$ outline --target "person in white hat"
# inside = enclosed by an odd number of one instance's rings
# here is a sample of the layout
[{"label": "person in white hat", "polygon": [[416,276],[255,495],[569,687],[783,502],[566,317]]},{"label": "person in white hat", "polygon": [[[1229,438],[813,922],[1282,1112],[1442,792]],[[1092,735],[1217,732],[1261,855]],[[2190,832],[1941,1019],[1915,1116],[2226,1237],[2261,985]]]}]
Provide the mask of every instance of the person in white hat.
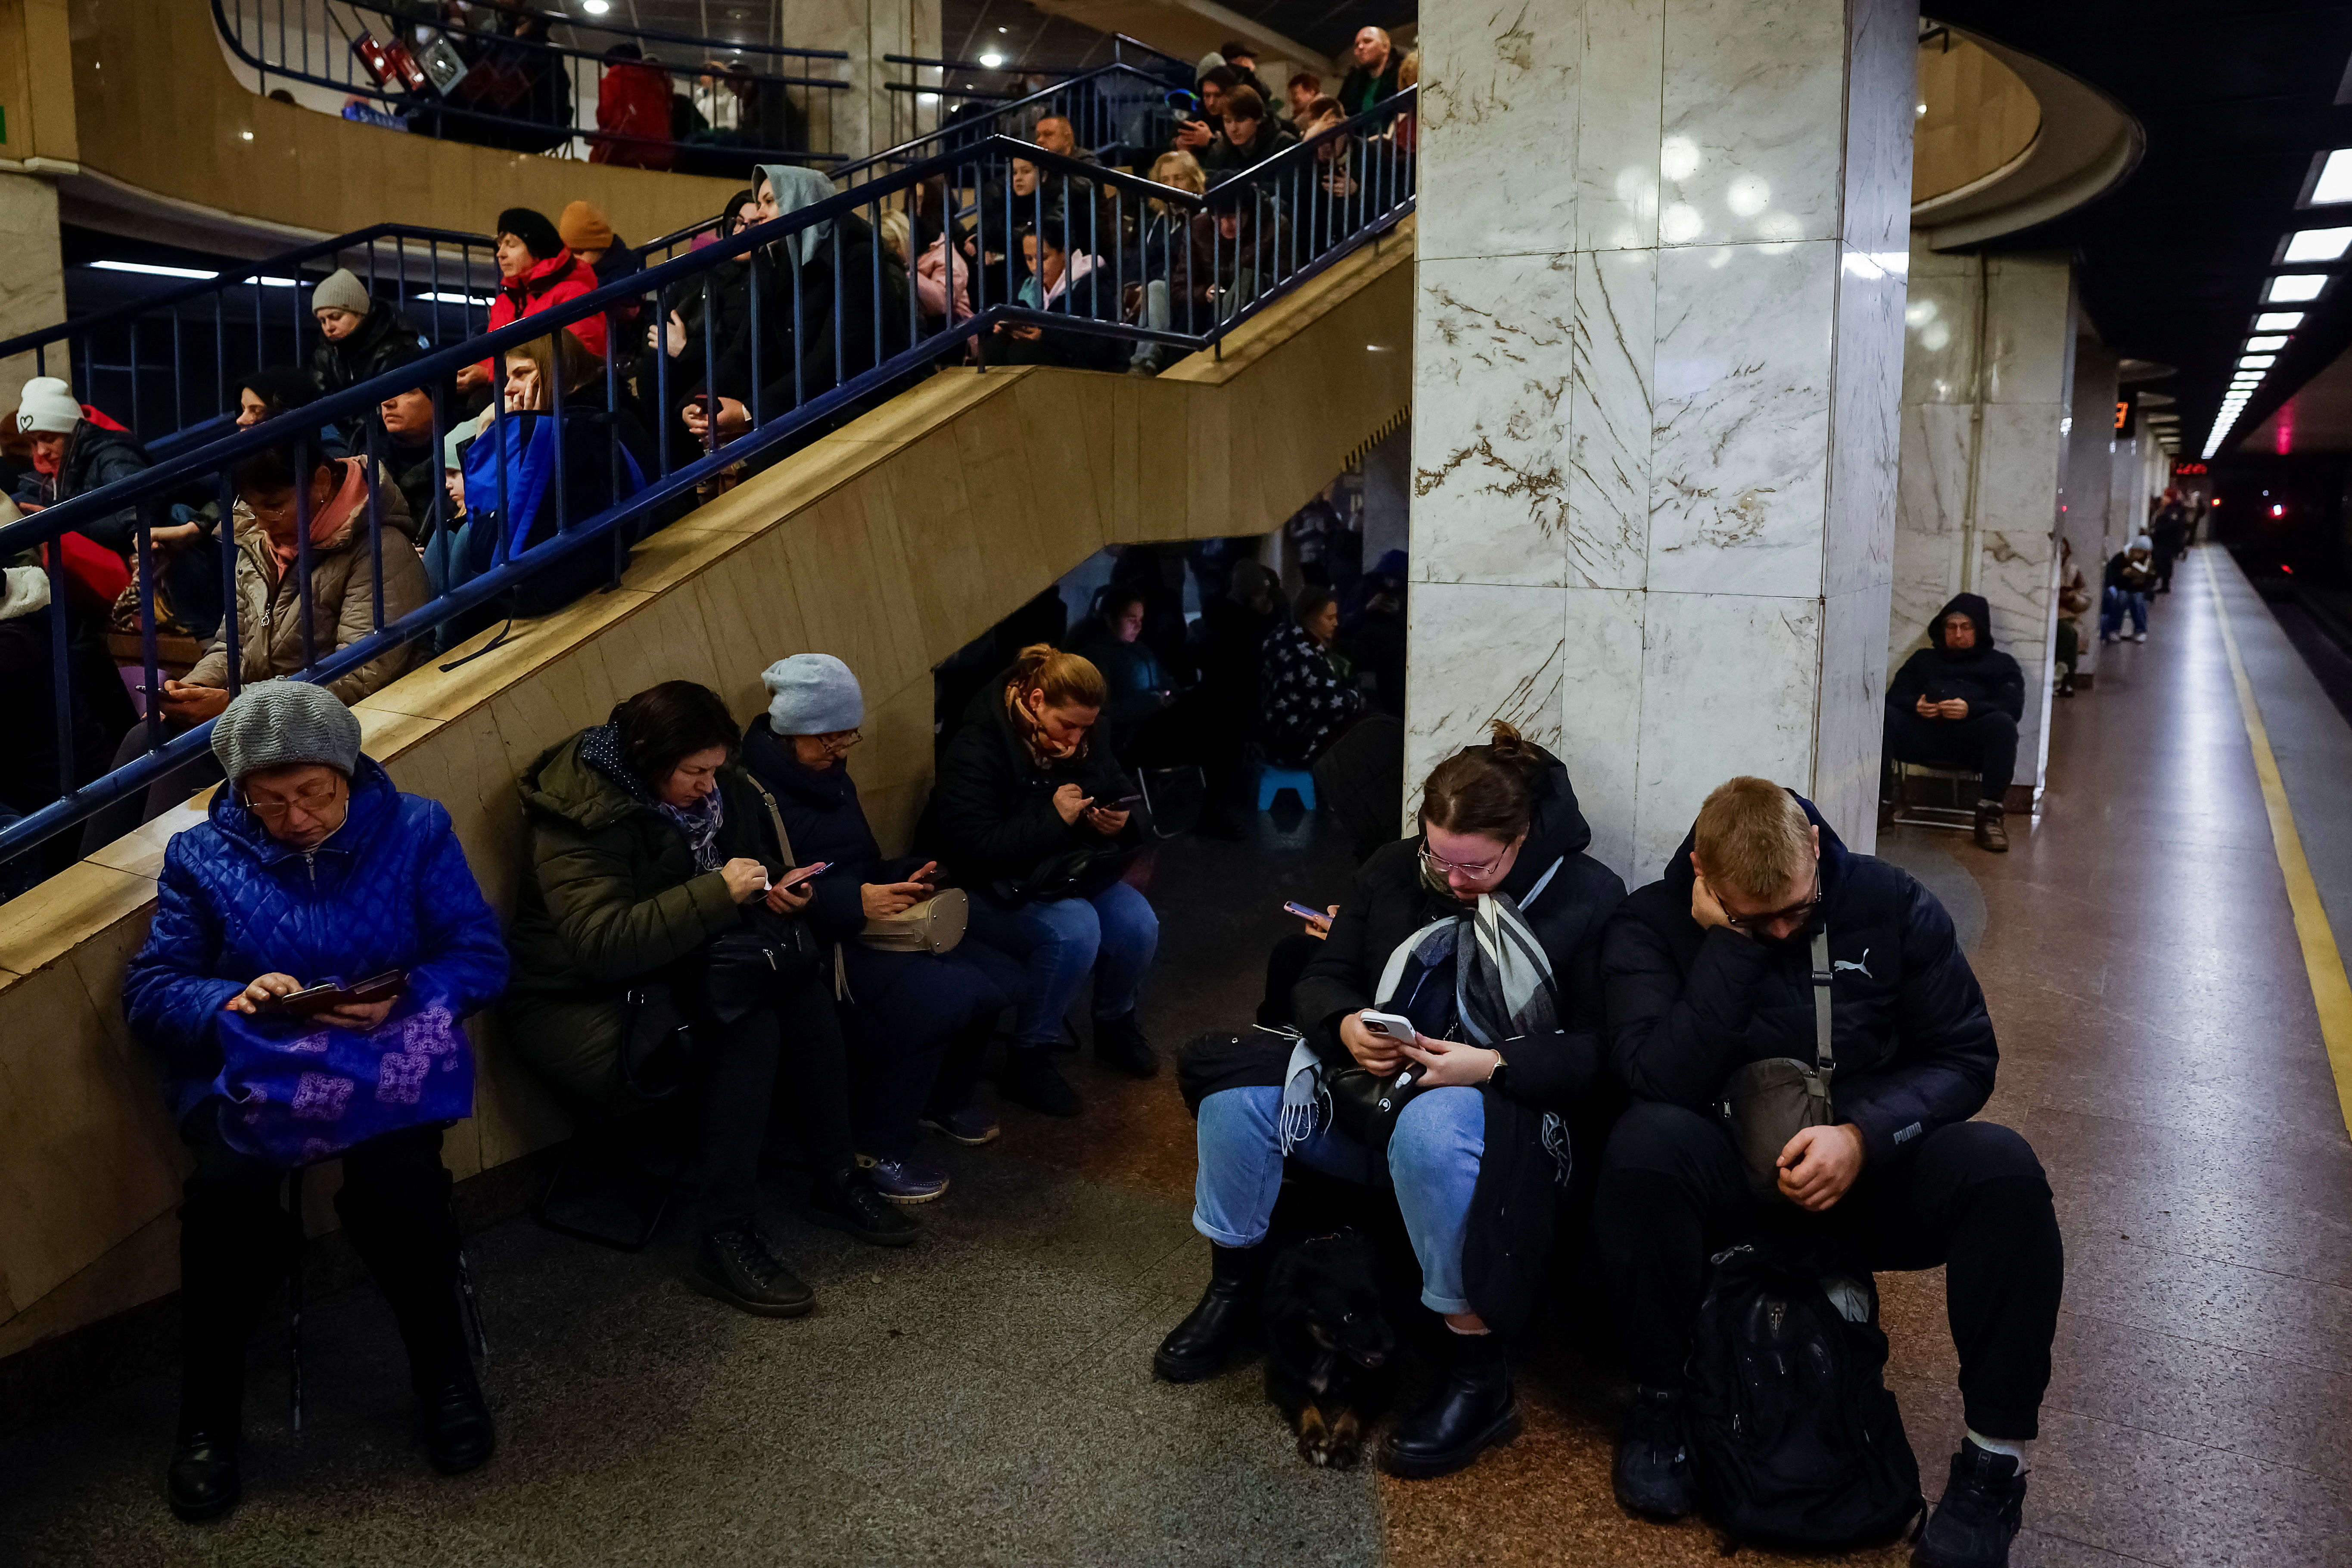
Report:
[{"label": "person in white hat", "polygon": [[[79,404],[64,379],[37,376],[24,383],[15,419],[16,431],[32,437],[34,474],[15,498],[30,510],[54,505],[143,471],[151,465],[145,452],[127,430]],[[84,521],[76,531],[98,542],[124,554],[131,549],[136,526],[136,509],[127,506],[104,517]]]}]

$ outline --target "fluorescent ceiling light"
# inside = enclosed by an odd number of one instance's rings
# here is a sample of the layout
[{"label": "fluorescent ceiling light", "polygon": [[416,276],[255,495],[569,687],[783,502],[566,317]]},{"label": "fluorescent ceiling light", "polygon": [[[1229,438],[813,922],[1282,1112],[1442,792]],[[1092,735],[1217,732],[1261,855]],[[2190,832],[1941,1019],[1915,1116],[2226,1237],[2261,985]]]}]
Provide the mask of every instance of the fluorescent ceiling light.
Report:
[{"label": "fluorescent ceiling light", "polygon": [[2252,335],[2247,341],[2245,346],[2248,351],[2258,352],[2273,351],[2284,347],[2288,338],[2284,334]]},{"label": "fluorescent ceiling light", "polygon": [[127,261],[101,260],[90,263],[92,268],[136,274],[193,279],[210,279],[219,276],[215,271]]},{"label": "fluorescent ceiling light", "polygon": [[299,286],[299,280],[295,279],[263,276],[257,278],[248,277],[238,281],[242,283],[257,282],[264,287],[292,288]]},{"label": "fluorescent ceiling light", "polygon": [[2301,311],[2282,311],[2258,313],[2253,324],[2256,331],[2292,331],[2302,323],[2305,313]]},{"label": "fluorescent ceiling light", "polygon": [[422,293],[415,298],[425,302],[487,307],[495,302],[490,297],[473,297],[461,292],[440,291]]},{"label": "fluorescent ceiling light", "polygon": [[609,0],[583,0],[583,8],[590,16],[604,16],[610,11]]},{"label": "fluorescent ceiling light", "polygon": [[2326,274],[2293,274],[2275,276],[2270,279],[2264,300],[2273,303],[2291,303],[2309,301],[2317,298],[2329,281]]},{"label": "fluorescent ceiling light", "polygon": [[982,55],[979,61],[984,68],[994,68],[1003,66],[1005,58],[1002,53],[992,50]]},{"label": "fluorescent ceiling light", "polygon": [[2289,237],[2284,258],[2287,262],[2334,261],[2343,257],[2347,248],[2352,248],[2352,226],[2296,231]]},{"label": "fluorescent ceiling light", "polygon": [[2241,368],[2266,369],[2274,364],[2277,356],[2273,354],[2248,354],[2242,357],[2239,363]]},{"label": "fluorescent ceiling light", "polygon": [[2310,197],[2310,205],[2330,205],[2352,201],[2352,148],[2329,152]]}]

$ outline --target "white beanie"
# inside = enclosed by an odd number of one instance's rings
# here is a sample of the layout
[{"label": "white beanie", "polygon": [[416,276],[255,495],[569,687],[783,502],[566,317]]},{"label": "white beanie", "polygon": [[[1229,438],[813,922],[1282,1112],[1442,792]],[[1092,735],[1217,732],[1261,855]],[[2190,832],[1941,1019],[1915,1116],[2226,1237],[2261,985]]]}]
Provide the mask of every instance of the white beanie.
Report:
[{"label": "white beanie", "polygon": [[84,416],[66,381],[54,377],[35,377],[23,384],[16,420],[19,433],[70,434]]},{"label": "white beanie", "polygon": [[2129,548],[2136,550],[2148,550],[2152,552],[2153,547],[2152,539],[2147,534],[2139,534],[2133,538]]},{"label": "white beanie", "polygon": [[860,728],[864,713],[862,692],[855,675],[843,661],[833,656],[813,653],[792,656],[771,666],[761,678],[772,697],[768,711],[772,731],[782,736],[829,734]]}]

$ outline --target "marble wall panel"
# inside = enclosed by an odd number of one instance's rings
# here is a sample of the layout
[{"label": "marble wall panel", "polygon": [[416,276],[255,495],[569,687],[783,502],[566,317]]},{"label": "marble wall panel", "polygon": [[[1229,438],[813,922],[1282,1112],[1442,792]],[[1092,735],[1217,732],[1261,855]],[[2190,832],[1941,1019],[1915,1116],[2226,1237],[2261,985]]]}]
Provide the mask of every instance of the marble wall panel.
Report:
[{"label": "marble wall panel", "polygon": [[1976,397],[1976,358],[1980,288],[1977,258],[1943,257],[1928,250],[1923,242],[1915,244],[1910,253],[1905,313],[1902,400],[1906,405],[1931,403],[1970,403]]},{"label": "marble wall panel", "polygon": [[1594,837],[1589,852],[1633,885],[1650,878],[1635,876],[1634,837],[1643,702],[1643,619],[1648,595],[1622,589],[1570,587],[1563,596],[1564,672],[1559,743],[1553,749],[1565,763]]},{"label": "marble wall panel", "polygon": [[1578,256],[1575,297],[1575,376],[1568,394],[1570,451],[1564,541],[1567,582],[1599,587],[1637,589],[1646,584],[1654,410],[1652,383],[1655,350],[1657,254],[1654,249],[1591,252]]},{"label": "marble wall panel", "polygon": [[[1850,248],[1889,258],[1908,249],[1917,54],[1918,0],[1853,0],[1848,7],[1843,206],[1839,235]],[[1881,264],[1893,270],[1890,258]]]},{"label": "marble wall panel", "polygon": [[1660,147],[1666,0],[1583,0],[1584,55],[1582,66],[1587,89],[1580,96],[1574,174],[1576,186],[1575,247],[1583,251],[1643,249],[1657,245]]},{"label": "marble wall panel", "polygon": [[1839,235],[1843,128],[1846,115],[1846,7],[1821,3],[1757,5],[1748,0],[1668,0],[1664,16],[1659,241],[1667,246],[1832,239]]},{"label": "marble wall panel", "polygon": [[1890,619],[1887,633],[1889,668],[1925,643],[1927,622],[1959,587],[1961,580],[1962,521],[1966,500],[1972,423],[1969,406],[1942,403],[1904,405]]},{"label": "marble wall panel", "polygon": [[1570,387],[1576,368],[1575,268],[1571,256],[1559,255],[1422,263],[1415,346],[1419,402],[1414,426],[1412,572],[1419,580],[1559,585],[1565,571],[1569,503]]},{"label": "marble wall panel", "polygon": [[1841,255],[1837,289],[1835,353],[1831,410],[1829,475],[1822,571],[1823,594],[1832,596],[1889,583],[1892,576],[1901,431],[1900,420],[1906,256],[1901,252],[1867,252],[1849,246]]},{"label": "marble wall panel", "polygon": [[1485,739],[1491,721],[1504,718],[1548,748],[1561,744],[1561,696],[1567,668],[1563,591],[1555,587],[1432,583],[1413,585],[1407,608],[1410,655],[1405,777],[1418,781],[1445,755]]},{"label": "marble wall panel", "polygon": [[1659,253],[1652,495],[1647,583],[1653,590],[1696,594],[1734,587],[1743,594],[1812,596],[1821,592],[1838,247],[1832,241],[1789,246],[1746,245],[1667,248]]},{"label": "marble wall panel", "polygon": [[1561,156],[1577,146],[1581,32],[1579,0],[1538,6],[1523,0],[1489,0],[1489,4],[1438,6],[1423,19],[1420,178],[1423,189],[1444,189],[1449,199],[1432,205],[1420,216],[1418,240],[1423,258],[1550,253],[1574,247],[1578,181],[1562,177]]},{"label": "marble wall panel", "polygon": [[1821,601],[1741,594],[1675,594],[1653,592],[1647,597],[1632,883],[1652,879],[1685,833],[1708,791],[1730,776],[1753,773],[1805,788],[1812,775],[1815,718],[1822,652]]},{"label": "marble wall panel", "polygon": [[1823,600],[1822,668],[1811,796],[1825,819],[1851,847],[1870,853],[1875,846],[1886,673],[1880,660],[1889,614],[1890,586],[1880,583]]},{"label": "marble wall panel", "polygon": [[1987,310],[1983,395],[1989,403],[2065,402],[2068,393],[2065,383],[2071,346],[2072,266],[2063,256],[2006,256],[1988,259],[1985,285]]}]

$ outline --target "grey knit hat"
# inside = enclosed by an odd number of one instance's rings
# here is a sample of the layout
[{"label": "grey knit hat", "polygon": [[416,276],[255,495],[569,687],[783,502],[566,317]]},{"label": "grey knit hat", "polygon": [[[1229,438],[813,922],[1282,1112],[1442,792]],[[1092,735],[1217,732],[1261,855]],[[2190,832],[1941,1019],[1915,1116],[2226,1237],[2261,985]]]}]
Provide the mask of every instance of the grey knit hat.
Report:
[{"label": "grey knit hat", "polygon": [[792,656],[771,666],[761,678],[772,697],[768,711],[772,731],[781,735],[817,735],[854,730],[862,724],[864,710],[862,691],[855,675],[842,660],[830,655],[810,653]]},{"label": "grey knit hat", "polygon": [[259,770],[296,763],[320,763],[349,775],[355,773],[362,744],[361,721],[341,701],[319,684],[275,678],[245,687],[215,721],[210,744],[229,780],[236,782]]},{"label": "grey knit hat", "polygon": [[339,309],[358,316],[365,317],[372,310],[373,300],[362,281],[350,268],[339,268],[320,283],[313,291],[310,305],[312,312],[330,308]]}]

